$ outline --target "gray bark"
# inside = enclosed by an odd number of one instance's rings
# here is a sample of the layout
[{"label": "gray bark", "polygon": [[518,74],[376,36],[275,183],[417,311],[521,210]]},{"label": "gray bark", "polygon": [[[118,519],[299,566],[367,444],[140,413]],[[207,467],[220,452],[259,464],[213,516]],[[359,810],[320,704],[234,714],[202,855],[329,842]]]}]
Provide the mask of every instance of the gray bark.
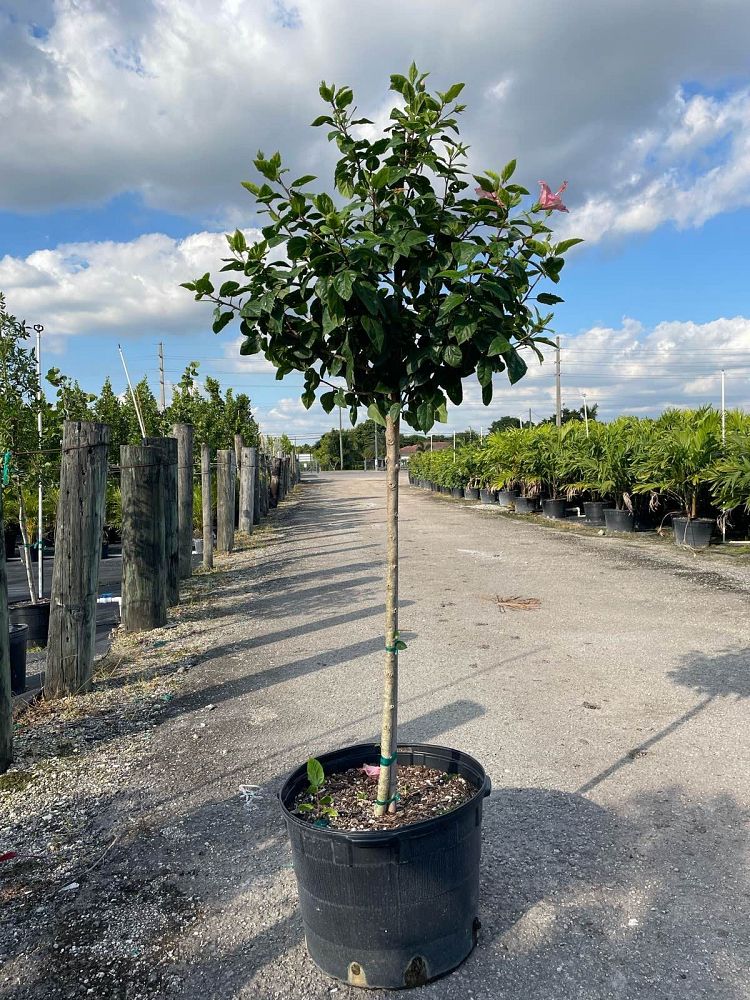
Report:
[{"label": "gray bark", "polygon": [[121,446],[122,538],[122,623],[126,631],[135,632],[163,626],[167,618],[165,575],[166,554],[165,549],[163,484],[161,452],[158,448],[143,446]]},{"label": "gray bark", "polygon": [[193,427],[189,424],[176,424],[173,428],[173,434],[178,443],[178,519],[179,541],[179,573],[181,579],[190,578],[192,571],[193,524]]}]

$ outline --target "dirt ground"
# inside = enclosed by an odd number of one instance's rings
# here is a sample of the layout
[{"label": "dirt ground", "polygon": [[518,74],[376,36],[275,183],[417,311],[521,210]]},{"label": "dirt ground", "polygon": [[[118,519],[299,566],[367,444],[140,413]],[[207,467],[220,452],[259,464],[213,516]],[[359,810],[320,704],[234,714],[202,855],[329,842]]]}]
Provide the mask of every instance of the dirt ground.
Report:
[{"label": "dirt ground", "polygon": [[[746,557],[682,552],[670,543],[559,531],[411,489],[402,481],[401,635],[401,739],[452,744],[482,761],[494,784],[485,806],[479,947],[459,970],[418,993],[434,1000],[568,1000],[709,998],[743,1000],[750,996],[750,886],[748,875],[750,637],[748,626],[750,567]],[[0,997],[16,1000],[83,997],[129,1000],[176,996],[184,1000],[361,997],[361,992],[324,978],[306,956],[296,904],[296,886],[276,796],[285,773],[308,756],[377,736],[383,624],[384,486],[382,473],[311,476],[252,539],[210,575],[195,577],[167,627],[137,639],[117,638],[93,695],[20,722],[16,769],[0,781],[0,852],[18,852],[0,865]],[[538,610],[500,610],[496,597],[538,598]]]}]

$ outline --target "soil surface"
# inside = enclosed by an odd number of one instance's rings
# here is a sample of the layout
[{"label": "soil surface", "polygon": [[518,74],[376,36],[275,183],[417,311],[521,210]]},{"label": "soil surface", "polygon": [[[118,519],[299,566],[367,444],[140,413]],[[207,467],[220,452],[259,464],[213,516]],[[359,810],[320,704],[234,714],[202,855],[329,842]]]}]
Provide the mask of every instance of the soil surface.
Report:
[{"label": "soil surface", "polygon": [[[514,520],[491,508],[408,489],[402,476],[400,631],[409,648],[401,655],[399,741],[436,743],[465,750],[483,763],[494,789],[484,804],[478,946],[459,970],[418,992],[426,1000],[746,1000],[750,994],[750,632],[750,568],[746,557],[681,551],[668,540],[611,537]],[[12,1000],[91,997],[95,1000],[292,1000],[362,1000],[363,993],[323,976],[307,958],[287,837],[276,796],[287,774],[310,756],[378,738],[383,639],[385,486],[383,473],[311,476],[244,548],[217,563],[217,573],[192,580],[167,627],[116,645],[93,694],[19,722],[17,767],[0,784],[0,855],[16,853],[0,863],[0,998]],[[510,597],[539,600],[533,611],[498,605]]]},{"label": "soil surface", "polygon": [[317,795],[306,792],[300,794],[295,803],[295,813],[310,824],[349,831],[394,829],[441,816],[468,801],[477,792],[463,777],[418,765],[403,765],[398,767],[396,812],[379,817],[374,816],[374,805],[377,799],[377,777],[368,775],[364,768],[353,768],[343,772],[327,775],[325,784]]}]

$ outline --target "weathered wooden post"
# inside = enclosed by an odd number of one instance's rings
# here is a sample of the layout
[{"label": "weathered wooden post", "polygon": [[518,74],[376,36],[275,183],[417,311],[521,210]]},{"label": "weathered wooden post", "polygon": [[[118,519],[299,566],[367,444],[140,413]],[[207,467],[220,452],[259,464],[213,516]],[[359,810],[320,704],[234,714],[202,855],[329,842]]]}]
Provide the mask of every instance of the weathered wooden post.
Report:
[{"label": "weathered wooden post", "polygon": [[[5,546],[0,544],[0,773],[5,772],[12,762],[13,748],[13,728],[9,641],[9,625],[7,599],[7,582],[5,562]],[[0,539],[4,538],[3,506],[2,490],[0,488]]]},{"label": "weathered wooden post", "polygon": [[274,456],[271,461],[270,491],[269,503],[271,508],[276,507],[279,500],[279,490],[281,466],[281,458]]},{"label": "weathered wooden post", "polygon": [[252,448],[251,451],[254,456],[254,483],[253,524],[260,524],[262,510],[261,503],[261,468],[260,470],[262,456],[257,448]]},{"label": "weathered wooden post", "polygon": [[217,552],[231,552],[234,544],[235,485],[236,481],[235,468],[235,455],[233,449],[217,450]]},{"label": "weathered wooden post", "polygon": [[192,570],[193,523],[193,425],[180,423],[173,426],[173,434],[178,443],[178,519],[179,541],[179,574],[181,579],[190,578]]},{"label": "weathered wooden post", "polygon": [[252,532],[253,521],[254,501],[255,459],[254,455],[255,449],[243,447],[240,471],[239,512],[239,530],[246,533]]},{"label": "weathered wooden post", "polygon": [[235,506],[236,512],[235,526],[239,529],[241,514],[240,506],[242,463],[242,452],[244,445],[243,439],[241,434],[237,433],[234,437],[235,465],[237,483],[236,488]]},{"label": "weathered wooden post", "polygon": [[158,448],[161,453],[163,466],[162,470],[164,495],[165,547],[166,569],[166,597],[168,606],[176,606],[179,602],[180,557],[179,546],[178,487],[178,443],[175,437],[156,437],[143,439],[146,445]]},{"label": "weathered wooden post", "polygon": [[263,496],[263,504],[264,514],[267,515],[270,509],[270,458],[267,454],[264,454],[263,459],[263,473],[264,477]]},{"label": "weathered wooden post", "polygon": [[121,619],[126,632],[134,632],[162,626],[166,623],[167,615],[165,572],[166,567],[164,501],[161,450],[154,446],[120,446],[122,513],[122,596]]},{"label": "weathered wooden post", "polygon": [[212,510],[212,483],[210,457],[210,446],[202,443],[201,450],[201,482],[202,504],[203,550],[203,568],[210,571],[213,567],[213,533]]},{"label": "weathered wooden post", "polygon": [[91,688],[96,635],[96,604],[104,522],[109,428],[102,423],[65,421],[63,428],[60,492],[57,515],[44,692],[47,698],[78,694]]}]

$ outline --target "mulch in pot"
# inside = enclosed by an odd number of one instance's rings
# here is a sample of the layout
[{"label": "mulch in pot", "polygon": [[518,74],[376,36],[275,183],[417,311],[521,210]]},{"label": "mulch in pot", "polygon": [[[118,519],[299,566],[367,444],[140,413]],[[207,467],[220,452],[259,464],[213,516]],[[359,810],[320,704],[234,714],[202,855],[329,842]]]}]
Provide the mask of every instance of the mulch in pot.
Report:
[{"label": "mulch in pot", "polygon": [[374,816],[374,804],[377,797],[378,777],[368,775],[363,768],[352,768],[340,773],[326,775],[325,783],[318,797],[330,796],[335,815],[321,816],[318,807],[311,811],[299,811],[299,805],[316,803],[315,796],[304,791],[294,802],[294,814],[311,824],[349,831],[385,830],[413,824],[442,815],[458,807],[473,797],[477,790],[462,776],[419,765],[400,765],[398,769],[397,787],[400,798],[396,812],[379,817]]}]

